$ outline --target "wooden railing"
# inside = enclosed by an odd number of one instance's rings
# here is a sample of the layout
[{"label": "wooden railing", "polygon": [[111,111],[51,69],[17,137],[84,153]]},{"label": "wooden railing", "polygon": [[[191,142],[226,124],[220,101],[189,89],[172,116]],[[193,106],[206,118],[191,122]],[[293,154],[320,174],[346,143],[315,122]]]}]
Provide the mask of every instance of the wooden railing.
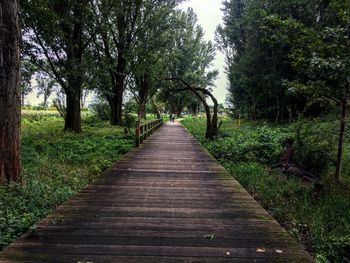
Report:
[{"label": "wooden railing", "polygon": [[157,120],[141,124],[139,120],[136,121],[136,130],[135,134],[136,134],[135,142],[135,146],[138,147],[142,144],[144,140],[145,140],[155,131],[160,127],[163,125],[163,119],[161,118],[162,119],[157,119]]}]

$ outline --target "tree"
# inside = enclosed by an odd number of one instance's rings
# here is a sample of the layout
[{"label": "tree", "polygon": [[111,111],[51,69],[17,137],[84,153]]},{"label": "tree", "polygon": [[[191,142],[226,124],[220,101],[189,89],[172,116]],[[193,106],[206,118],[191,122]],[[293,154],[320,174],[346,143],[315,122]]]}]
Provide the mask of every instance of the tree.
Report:
[{"label": "tree", "polygon": [[349,41],[350,9],[349,1],[329,0],[330,1],[316,0],[267,1],[258,0],[254,1],[226,0],[224,4],[224,25],[219,27],[217,31],[217,43],[227,56],[227,73],[230,80],[229,101],[239,116],[242,112],[251,119],[266,118],[277,121],[291,119],[297,115],[312,116],[327,112],[334,105],[338,105],[341,111],[336,168],[334,179],[338,182],[341,174],[343,146],[344,142],[349,93],[350,47]]},{"label": "tree", "polygon": [[0,183],[8,183],[20,180],[21,178],[20,151],[20,93],[21,95],[20,86],[21,79],[20,74],[20,40],[19,15],[18,17],[19,10],[18,1],[14,0],[0,0],[0,26],[1,30],[0,39],[0,122]]},{"label": "tree", "polygon": [[50,96],[54,90],[57,85],[57,82],[53,79],[52,79],[44,73],[43,72],[39,72],[36,76],[37,86],[37,90],[38,90],[37,94],[38,98],[40,95],[43,95],[43,106],[46,107],[48,106],[48,100]]},{"label": "tree", "polygon": [[[180,92],[188,90],[190,91],[202,102],[205,109],[206,115],[207,126],[206,129],[206,136],[205,134],[206,139],[210,139],[211,140],[218,136],[218,127],[217,123],[218,119],[218,103],[216,99],[210,91],[206,89],[201,87],[197,87],[188,83],[182,79],[178,79],[174,78],[176,79],[168,79],[171,80],[176,80],[181,82],[185,87],[182,89],[174,90],[174,92]],[[210,97],[214,105],[213,108],[213,115],[211,115],[211,110],[209,105],[206,100],[206,96]]]},{"label": "tree", "polygon": [[253,120],[264,118],[278,122],[292,119],[305,110],[307,101],[303,95],[289,92],[288,88],[285,83],[292,80],[297,74],[291,64],[290,56],[293,48],[288,39],[281,32],[284,25],[276,22],[280,19],[284,20],[295,19],[307,23],[311,23],[314,16],[313,10],[315,6],[313,2],[303,0],[281,1],[261,1],[226,0],[223,4],[224,16],[224,24],[218,27],[216,39],[218,46],[226,56],[227,66],[226,70],[230,83],[228,100],[240,113]]},{"label": "tree", "polygon": [[85,74],[84,57],[85,51],[90,40],[86,30],[90,25],[91,17],[90,0],[24,0],[22,6],[22,17],[24,28],[25,56],[29,58],[37,67],[46,72],[57,81],[64,91],[66,98],[65,131],[81,132],[81,109],[80,104],[81,92]]},{"label": "tree", "polygon": [[90,93],[90,90],[84,89],[83,91],[82,89],[81,104],[81,109],[84,109],[85,108],[87,103],[87,99]]},{"label": "tree", "polygon": [[[122,111],[123,95],[125,88],[126,80],[129,70],[128,56],[130,55],[134,45],[134,37],[136,33],[136,22],[139,18],[143,2],[142,0],[132,1],[111,1],[101,0],[96,2],[94,9],[96,21],[96,25],[99,25],[98,30],[94,36],[93,57],[97,59],[102,68],[107,71],[98,74],[98,78],[107,85],[99,85],[99,92],[105,97],[109,104],[111,109],[111,124],[116,125],[122,125]],[[109,76],[107,80],[105,72],[108,72]]]},{"label": "tree", "polygon": [[151,70],[155,51],[159,52],[162,42],[162,36],[169,24],[166,20],[174,10],[177,3],[182,1],[169,0],[165,1],[157,0],[115,1],[98,0],[95,6],[94,12],[98,29],[94,37],[93,45],[91,48],[91,56],[95,61],[97,60],[102,70],[95,71],[98,89],[98,91],[109,103],[111,110],[111,123],[114,125],[122,125],[122,110],[123,94],[128,86],[140,103],[140,108],[142,112],[149,97],[150,82],[152,82],[152,74]]},{"label": "tree", "polygon": [[[172,42],[171,47],[168,51],[166,62],[165,73],[166,79],[181,79],[188,83],[195,83],[199,87],[205,87],[208,91],[213,85],[213,81],[217,75],[217,71],[210,68],[215,55],[215,49],[211,42],[204,41],[204,34],[203,30],[197,23],[197,18],[192,9],[177,14],[177,24],[181,25],[172,33]],[[179,94],[172,91],[183,88],[183,83],[177,82],[167,82],[160,91],[160,96],[162,100],[166,102],[170,111],[180,116],[185,107],[197,108],[203,101],[189,89],[185,90]]]},{"label": "tree", "polygon": [[299,70],[300,78],[291,84],[291,87],[297,90],[301,90],[312,101],[321,99],[335,101],[341,110],[338,143],[338,148],[334,181],[339,182],[342,170],[343,148],[345,137],[345,133],[347,118],[348,104],[350,92],[350,30],[349,26],[350,14],[343,10],[349,10],[347,3],[334,0],[322,7],[322,20],[312,26],[307,25],[294,22],[297,29],[298,27],[298,39],[294,41],[295,49],[292,56],[294,67]]}]

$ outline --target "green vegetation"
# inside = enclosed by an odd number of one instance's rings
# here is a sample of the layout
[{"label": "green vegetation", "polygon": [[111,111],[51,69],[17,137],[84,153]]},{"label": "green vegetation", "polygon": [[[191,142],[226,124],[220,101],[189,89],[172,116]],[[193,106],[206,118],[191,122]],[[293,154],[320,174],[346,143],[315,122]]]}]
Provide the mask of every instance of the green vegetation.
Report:
[{"label": "green vegetation", "polygon": [[342,175],[343,149],[345,131],[350,92],[350,40],[349,36],[350,6],[348,0],[311,0],[273,1],[256,0],[252,1],[232,0],[223,0],[223,9],[224,15],[223,24],[217,27],[217,43],[226,56],[227,72],[229,83],[227,101],[230,105],[232,114],[238,117],[253,120],[267,119],[271,122],[280,123],[297,119],[301,117],[318,117],[325,114],[338,112],[339,128],[337,144],[338,144],[335,172],[332,178],[338,183]]},{"label": "green vegetation", "polygon": [[108,121],[104,122],[97,119],[93,116],[86,116],[82,123],[83,133],[79,134],[63,132],[63,120],[53,111],[46,112],[36,111],[26,111],[22,119],[22,154],[23,176],[24,185],[14,184],[0,188],[0,249],[12,242],[16,237],[27,230],[34,224],[89,183],[130,149],[133,145],[132,138],[125,136],[123,128],[110,126]]},{"label": "green vegetation", "polygon": [[[205,119],[186,118],[183,123],[203,144],[250,193],[296,238],[305,245],[310,252],[315,254],[317,262],[347,262],[350,257],[350,159],[349,144],[347,144],[344,159],[344,172],[341,184],[331,187],[329,181],[335,165],[336,153],[334,141],[336,141],[338,122],[332,116],[321,119],[303,120],[287,125],[270,125],[263,122],[249,122],[243,121],[239,128],[236,120],[224,119],[220,131],[221,136],[213,141],[204,140],[205,128]],[[282,156],[286,148],[285,143],[288,138],[295,139],[296,156],[295,161],[298,165],[307,171],[312,172],[320,178],[318,183],[313,184],[304,182],[296,176],[277,173],[268,174],[271,165],[277,163]]]}]

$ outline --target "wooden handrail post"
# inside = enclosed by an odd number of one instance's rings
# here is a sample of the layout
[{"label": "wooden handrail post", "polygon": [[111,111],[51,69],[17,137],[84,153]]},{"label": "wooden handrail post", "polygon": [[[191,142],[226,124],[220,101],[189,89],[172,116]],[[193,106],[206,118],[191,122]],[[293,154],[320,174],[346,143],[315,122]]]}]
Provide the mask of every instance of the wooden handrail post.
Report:
[{"label": "wooden handrail post", "polygon": [[138,147],[139,147],[140,143],[140,120],[136,120],[136,124],[135,137],[136,137],[135,140],[135,146]]},{"label": "wooden handrail post", "polygon": [[138,120],[136,121],[135,130],[135,146],[138,147],[151,135],[160,127],[162,126],[163,122],[163,118],[161,118],[144,124],[142,124],[140,120]]}]

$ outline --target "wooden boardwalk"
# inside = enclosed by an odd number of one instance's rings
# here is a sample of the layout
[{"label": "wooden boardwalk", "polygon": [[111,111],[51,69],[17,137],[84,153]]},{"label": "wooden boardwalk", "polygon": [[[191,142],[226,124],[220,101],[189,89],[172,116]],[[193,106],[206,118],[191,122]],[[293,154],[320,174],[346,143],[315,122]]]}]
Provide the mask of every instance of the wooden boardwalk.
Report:
[{"label": "wooden boardwalk", "polygon": [[73,198],[61,206],[38,225],[36,233],[26,233],[0,254],[0,262],[43,262],[47,263],[62,262],[86,263],[109,262],[313,262],[312,258],[286,232],[200,145],[179,123],[164,125],[139,148],[130,152],[110,169],[97,181],[79,193]]}]

